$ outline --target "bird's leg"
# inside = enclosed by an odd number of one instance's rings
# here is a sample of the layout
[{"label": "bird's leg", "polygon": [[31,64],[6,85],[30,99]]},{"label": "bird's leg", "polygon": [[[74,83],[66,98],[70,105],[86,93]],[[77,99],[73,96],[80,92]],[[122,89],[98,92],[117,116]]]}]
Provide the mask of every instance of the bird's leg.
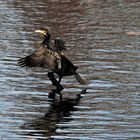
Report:
[{"label": "bird's leg", "polygon": [[60,81],[57,81],[53,73],[54,72],[49,72],[48,75],[49,79],[52,81],[52,85],[56,86],[56,89],[52,90],[52,93],[49,94],[49,98],[53,98],[54,100],[55,96],[55,93],[58,93],[60,96],[60,100],[62,100],[62,96],[61,92],[64,88],[63,87],[60,83],[61,79],[58,80]]},{"label": "bird's leg", "polygon": [[[60,102],[62,102],[62,96],[61,92],[63,89],[64,88],[59,89],[58,87],[55,89],[51,91],[53,92],[49,94],[49,98],[52,98],[54,95],[55,97],[55,93],[59,94],[60,96]],[[54,99],[56,97],[53,98]]]},{"label": "bird's leg", "polygon": [[59,81],[57,81],[55,77],[53,72],[48,72],[48,76],[52,83],[52,85],[56,86],[58,88],[56,89],[63,90],[63,86],[60,84],[61,80],[61,76],[59,79]]},{"label": "bird's leg", "polygon": [[62,102],[62,96],[61,92],[59,92],[60,98],[60,102]]},{"label": "bird's leg", "polygon": [[52,84],[52,85],[56,86],[57,81],[58,82],[55,77],[53,73],[54,72],[48,72],[48,74],[47,74],[49,79],[51,80]]},{"label": "bird's leg", "polygon": [[49,92],[48,98],[53,99],[55,99],[55,90],[51,90],[53,91],[50,93]]},{"label": "bird's leg", "polygon": [[57,88],[51,91],[53,92],[49,93],[48,97],[52,99],[55,99],[55,93],[58,93],[60,96],[60,102],[62,102],[62,96],[61,91],[63,90],[63,86],[62,85],[58,85],[60,86],[57,86]]},{"label": "bird's leg", "polygon": [[56,87],[58,88],[55,89],[55,93],[58,93],[60,96],[60,102],[62,102],[62,96],[61,92],[64,88],[58,81],[58,85]]},{"label": "bird's leg", "polygon": [[61,78],[62,78],[60,75],[59,80],[59,84],[61,82]]},{"label": "bird's leg", "polygon": [[[48,72],[48,74],[47,74],[49,79],[51,80],[52,84],[52,85],[56,86],[57,81],[54,76],[53,72]],[[52,99],[55,99],[55,92],[56,94],[55,90],[52,90],[51,94],[50,92],[48,96],[48,97]]]}]

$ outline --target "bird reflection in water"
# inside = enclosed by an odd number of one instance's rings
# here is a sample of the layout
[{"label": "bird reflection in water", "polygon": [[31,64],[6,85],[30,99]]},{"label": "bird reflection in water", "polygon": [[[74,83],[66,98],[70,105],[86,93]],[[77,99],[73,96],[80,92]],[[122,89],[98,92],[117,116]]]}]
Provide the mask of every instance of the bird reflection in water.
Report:
[{"label": "bird reflection in water", "polygon": [[[78,110],[74,107],[77,106],[81,98],[81,94],[78,94],[76,98],[74,99],[63,99],[62,103],[57,100],[53,101],[50,101],[50,107],[46,114],[45,113],[44,117],[40,118],[37,119],[32,122],[27,123],[22,126],[22,129],[27,130],[28,134],[24,134],[27,135],[33,139],[35,140],[34,137],[38,139],[38,138],[41,139],[51,139],[51,135],[52,136],[56,135],[56,129],[58,128],[57,124],[65,122],[68,122],[72,120],[71,115],[71,111],[76,111]],[[86,91],[81,91],[84,92]]]}]

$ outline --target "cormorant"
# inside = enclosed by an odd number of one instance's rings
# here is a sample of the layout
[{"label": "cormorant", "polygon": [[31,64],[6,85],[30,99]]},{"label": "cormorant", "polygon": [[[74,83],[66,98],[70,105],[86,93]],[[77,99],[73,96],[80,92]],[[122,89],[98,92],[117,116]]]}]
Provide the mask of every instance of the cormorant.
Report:
[{"label": "cormorant", "polygon": [[[63,90],[63,86],[60,84],[62,76],[69,76],[74,75],[78,82],[82,84],[87,84],[86,80],[77,72],[78,67],[72,64],[72,62],[64,55],[60,52],[64,49],[64,44],[63,42],[59,40],[55,40],[55,45],[52,49],[50,46],[51,36],[51,32],[49,28],[41,28],[43,29],[35,30],[35,32],[37,32],[44,36],[44,39],[39,48],[37,49],[31,54],[25,57],[18,60],[18,65],[22,67],[40,67],[49,69],[48,75],[49,79],[53,82],[51,83],[56,86],[56,89],[51,91],[53,92],[49,94],[50,99],[51,98],[55,98],[55,93],[61,94],[60,95],[60,99],[62,99],[61,90]],[[56,80],[54,73],[55,73],[59,76],[59,80]],[[60,47],[62,48],[59,48]]]}]

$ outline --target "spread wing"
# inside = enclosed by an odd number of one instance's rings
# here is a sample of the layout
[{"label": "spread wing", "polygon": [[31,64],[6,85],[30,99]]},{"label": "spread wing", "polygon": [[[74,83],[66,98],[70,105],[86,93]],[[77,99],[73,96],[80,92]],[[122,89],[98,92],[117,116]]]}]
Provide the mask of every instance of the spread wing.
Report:
[{"label": "spread wing", "polygon": [[53,48],[54,50],[62,52],[61,51],[67,50],[65,47],[65,42],[63,40],[59,39],[55,39],[54,42],[55,44]]},{"label": "spread wing", "polygon": [[18,65],[22,67],[44,67],[45,65],[44,58],[45,60],[45,48],[43,47],[41,47],[39,48],[30,55],[25,57],[18,60]]}]

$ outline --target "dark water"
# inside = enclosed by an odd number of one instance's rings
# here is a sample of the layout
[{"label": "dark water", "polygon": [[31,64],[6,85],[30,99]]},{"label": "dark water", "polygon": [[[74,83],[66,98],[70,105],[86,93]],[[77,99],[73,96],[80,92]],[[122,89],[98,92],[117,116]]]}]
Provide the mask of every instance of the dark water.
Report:
[{"label": "dark water", "polygon": [[[71,140],[101,140],[105,139],[116,140],[136,140],[140,139],[140,1],[138,0],[77,0],[32,0],[28,1],[22,0],[0,0],[0,111],[0,139],[5,140],[13,139],[21,140],[66,139]],[[41,38],[33,31],[42,26],[49,26],[52,30],[52,38],[60,37],[65,40],[67,46],[69,51],[69,57],[75,64],[79,66],[79,70],[89,81],[87,93],[81,96],[77,96],[84,87],[79,85],[73,77],[65,77],[62,82],[65,88],[63,92],[64,97],[62,105],[59,104],[59,98],[54,101],[50,101],[47,96],[49,91],[52,89],[51,84],[47,77],[47,72],[44,70],[29,70],[21,68],[16,65],[18,59],[30,53],[39,45]]]}]

